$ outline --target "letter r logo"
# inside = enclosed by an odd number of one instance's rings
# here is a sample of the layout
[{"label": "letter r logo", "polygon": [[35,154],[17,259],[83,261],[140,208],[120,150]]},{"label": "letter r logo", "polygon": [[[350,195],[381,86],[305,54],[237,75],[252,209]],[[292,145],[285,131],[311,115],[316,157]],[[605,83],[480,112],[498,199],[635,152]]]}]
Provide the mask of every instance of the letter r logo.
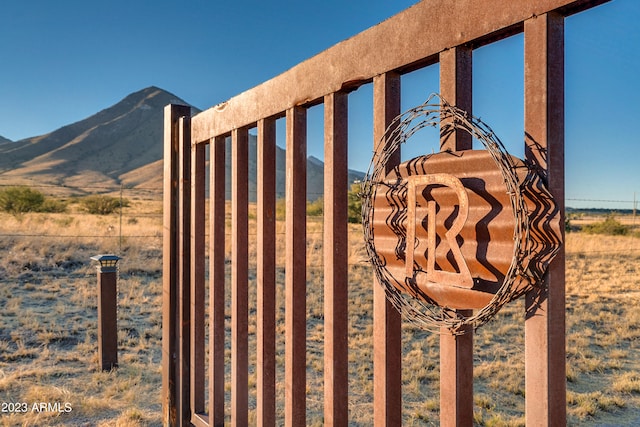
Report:
[{"label": "letter r logo", "polygon": [[421,270],[414,270],[414,255],[416,244],[416,225],[418,221],[416,217],[416,192],[419,188],[437,185],[449,187],[454,191],[458,199],[458,213],[451,226],[445,233],[445,239],[451,251],[460,271],[456,272],[435,269],[436,253],[436,200],[427,200],[427,251],[426,280],[430,282],[467,288],[473,288],[473,280],[456,238],[462,229],[468,217],[469,207],[467,192],[461,181],[453,175],[441,173],[427,175],[415,175],[407,177],[407,224],[405,258],[405,274],[408,279],[413,279]]}]

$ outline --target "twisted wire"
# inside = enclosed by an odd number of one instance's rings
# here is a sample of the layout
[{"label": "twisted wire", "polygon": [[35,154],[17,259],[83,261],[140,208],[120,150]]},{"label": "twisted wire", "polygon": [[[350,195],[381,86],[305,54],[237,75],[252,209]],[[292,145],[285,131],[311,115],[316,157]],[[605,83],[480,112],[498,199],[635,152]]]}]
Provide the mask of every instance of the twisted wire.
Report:
[{"label": "twisted wire", "polygon": [[[529,236],[530,228],[528,212],[513,158],[508,155],[502,143],[488,125],[465,111],[449,104],[437,94],[432,94],[425,103],[403,113],[394,119],[379,142],[383,148],[375,151],[362,184],[362,220],[366,249],[377,279],[384,288],[388,299],[406,318],[424,329],[440,333],[444,331],[458,335],[479,327],[491,320],[504,304],[520,296],[533,287],[536,281],[528,267],[532,248]],[[433,301],[425,301],[411,296],[415,293],[407,285],[395,279],[385,266],[385,261],[377,254],[374,242],[373,217],[376,194],[386,175],[386,168],[393,154],[417,132],[421,129],[440,125],[440,140],[445,140],[456,130],[463,130],[482,143],[501,171],[510,199],[515,221],[513,237],[514,243],[512,261],[501,286],[488,304],[470,316],[466,316],[457,310],[439,305]]]}]

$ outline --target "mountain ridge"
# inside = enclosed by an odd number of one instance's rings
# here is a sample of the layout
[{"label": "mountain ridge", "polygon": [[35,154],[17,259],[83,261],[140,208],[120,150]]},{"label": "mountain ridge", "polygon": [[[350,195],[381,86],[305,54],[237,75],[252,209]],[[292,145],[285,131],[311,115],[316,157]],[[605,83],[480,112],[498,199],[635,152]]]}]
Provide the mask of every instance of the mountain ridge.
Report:
[{"label": "mountain ridge", "polygon": [[121,175],[153,162],[162,158],[162,125],[164,105],[171,103],[187,104],[178,97],[154,86],[129,94],[119,102],[84,119],[62,127],[46,134],[0,145],[0,170],[5,178],[23,176],[49,184],[76,187],[82,185],[118,185]]},{"label": "mountain ridge", "polygon": [[[124,186],[128,188],[141,188],[162,191],[164,107],[169,104],[191,105],[193,115],[200,110],[175,95],[155,86],[150,87],[131,93],[115,104],[84,119],[61,127],[49,133],[13,142],[5,138],[0,141],[0,180],[6,185],[44,185],[58,188],[58,193],[83,194],[96,191],[96,187],[107,189]],[[308,199],[313,200],[322,195],[324,163],[317,158],[309,157],[307,165],[308,175],[307,183]],[[285,182],[284,149],[277,147],[276,176],[276,190],[279,196],[283,195]],[[249,179],[250,199],[255,200],[255,161],[256,136],[250,136]],[[361,172],[349,171],[349,181],[363,178]],[[230,157],[227,162],[227,175],[230,179]]]}]

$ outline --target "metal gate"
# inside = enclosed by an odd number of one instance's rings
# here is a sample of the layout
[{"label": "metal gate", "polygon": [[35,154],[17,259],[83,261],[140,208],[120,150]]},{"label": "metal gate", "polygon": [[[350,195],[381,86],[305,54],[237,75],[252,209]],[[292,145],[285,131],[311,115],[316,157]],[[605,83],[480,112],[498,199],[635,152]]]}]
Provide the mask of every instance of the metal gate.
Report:
[{"label": "metal gate", "polygon": [[[231,137],[231,414],[231,425],[247,425],[249,408],[248,287],[249,208],[248,181],[248,129],[257,127],[257,256],[256,361],[257,425],[306,425],[306,110],[313,105],[324,104],[325,165],[324,180],[324,425],[348,425],[348,410],[347,261],[347,133],[348,93],[364,84],[373,83],[374,141],[380,141],[390,123],[400,112],[400,75],[436,63],[440,63],[440,94],[451,103],[471,113],[473,49],[524,31],[525,81],[525,157],[536,164],[563,213],[564,202],[564,18],[607,0],[566,0],[510,1],[496,0],[424,0],[414,6],[296,66],[281,75],[191,118],[189,107],[170,105],[165,109],[163,324],[163,419],[165,425],[223,426],[225,415],[225,238],[225,139]],[[526,425],[563,425],[566,418],[565,331],[565,261],[562,249],[546,273],[544,290],[526,295],[525,347]],[[374,425],[401,426],[402,422],[401,358],[401,316],[386,299],[381,286],[372,286],[374,302]],[[286,214],[284,420],[276,419],[275,173],[276,119],[286,119]],[[443,334],[440,339],[441,370],[440,409],[441,425],[473,425],[473,333],[457,336]],[[470,138],[450,139],[442,149],[463,150],[472,148]],[[209,146],[209,196],[207,205],[205,147]],[[206,318],[209,325],[208,349],[204,349]],[[208,288],[209,313],[205,313],[205,293]],[[399,153],[388,165],[399,163]],[[384,140],[373,150],[382,151]],[[207,229],[210,245],[205,248]]]}]

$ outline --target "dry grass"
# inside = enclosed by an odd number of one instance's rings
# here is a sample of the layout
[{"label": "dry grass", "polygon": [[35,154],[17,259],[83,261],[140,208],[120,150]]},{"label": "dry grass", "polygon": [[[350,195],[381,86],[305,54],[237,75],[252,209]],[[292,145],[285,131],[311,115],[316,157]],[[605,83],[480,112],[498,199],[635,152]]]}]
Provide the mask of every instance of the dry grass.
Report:
[{"label": "dry grass", "polygon": [[[87,216],[76,212],[65,214],[27,214],[18,218],[0,213],[0,308],[0,402],[28,402],[28,413],[0,415],[0,425],[138,426],[160,425],[161,341],[161,222],[159,202],[133,202],[123,221],[123,235],[150,237],[125,238],[119,251],[119,216]],[[608,237],[574,233],[567,236],[567,363],[569,425],[632,425],[640,419],[640,361],[637,357],[640,340],[640,293],[636,271],[640,258],[640,239],[632,237]],[[475,336],[475,424],[490,426],[524,426],[524,310],[521,300],[505,307],[492,322],[480,329]],[[373,407],[372,301],[370,268],[366,265],[359,226],[350,225],[349,261],[350,425],[370,426]],[[403,399],[405,425],[439,425],[439,363],[438,336],[404,324]],[[308,425],[322,425],[323,326],[322,303],[322,224],[318,218],[308,219],[307,271]],[[119,301],[119,368],[112,372],[100,372],[97,365],[95,271],[88,257],[106,251],[121,254]],[[284,270],[283,238],[277,250],[279,316],[284,316],[283,296]],[[283,395],[284,326],[278,324],[278,397]],[[70,404],[71,412],[33,411],[32,404],[42,402]],[[250,319],[250,356],[255,359],[255,319]],[[20,234],[59,236],[104,236],[108,237],[16,237]],[[250,308],[255,306],[255,292],[251,293]],[[250,280],[253,287],[256,271],[250,271]],[[285,232],[282,224],[278,224],[280,236]],[[283,411],[283,401],[278,399],[279,410]],[[255,406],[255,392],[249,400]],[[256,255],[252,240],[251,257]],[[250,233],[255,233],[255,225],[251,224]]]},{"label": "dry grass", "polygon": [[[0,426],[26,425],[115,426],[160,425],[161,291],[161,218],[157,214],[158,204],[135,202],[128,217],[123,221],[123,235],[152,237],[123,239],[121,252],[117,230],[121,224],[118,216],[95,216],[76,213],[60,214],[27,214],[17,217],[4,214],[0,215],[0,245],[3,255],[0,264],[0,304],[3,308],[0,320],[0,402],[25,402],[28,407],[26,413],[3,413],[0,417]],[[119,370],[107,373],[99,371],[97,353],[97,312],[96,271],[90,260],[91,255],[115,251],[122,256],[119,286]],[[40,403],[53,403],[54,407],[37,410]],[[18,235],[45,235],[41,237],[22,237]]]}]

